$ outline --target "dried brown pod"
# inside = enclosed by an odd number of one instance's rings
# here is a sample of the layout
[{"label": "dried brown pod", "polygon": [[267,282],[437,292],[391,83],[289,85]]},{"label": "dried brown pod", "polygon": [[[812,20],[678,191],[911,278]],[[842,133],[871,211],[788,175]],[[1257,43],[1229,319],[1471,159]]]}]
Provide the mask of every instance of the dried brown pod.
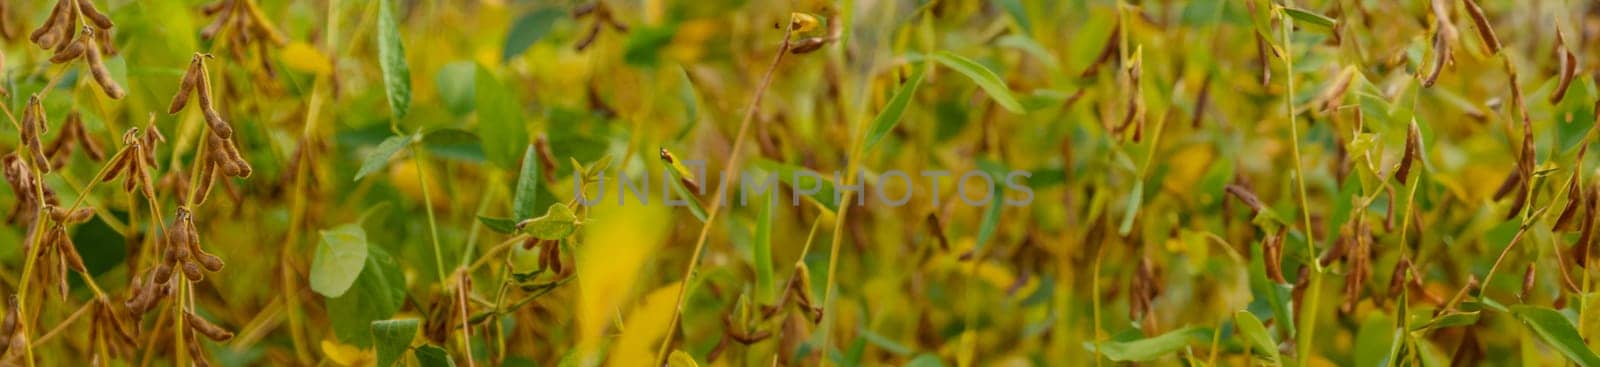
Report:
[{"label": "dried brown pod", "polygon": [[[1586,194],[1583,189],[1580,180],[1581,172],[1574,171],[1567,184],[1567,197],[1568,201],[1560,213],[1552,228],[1555,231],[1571,231],[1575,229],[1576,223],[1574,220],[1579,209],[1586,206]],[[1577,162],[1574,167],[1582,167],[1582,159],[1584,151],[1588,148],[1586,144],[1580,150]]]},{"label": "dried brown pod", "polygon": [[1537,276],[1536,275],[1536,270],[1534,263],[1530,262],[1527,266],[1522,279],[1521,288],[1521,292],[1519,295],[1519,299],[1525,302],[1529,299],[1534,289]]},{"label": "dried brown pod", "polygon": [[[1196,129],[1200,128],[1206,108],[1209,103],[1211,82],[1213,75],[1208,72],[1202,80],[1191,115],[1191,126]],[[1082,93],[1085,90],[1080,88],[1078,93]]]},{"label": "dried brown pod", "polygon": [[1595,217],[1600,213],[1600,187],[1591,186],[1586,194],[1584,209],[1584,219],[1580,227],[1580,234],[1578,240],[1572,246],[1571,257],[1578,267],[1587,268],[1590,257],[1594,254],[1592,250],[1594,239],[1594,228],[1599,218]]},{"label": "dried brown pod", "polygon": [[1497,54],[1500,50],[1502,46],[1481,7],[1478,5],[1476,0],[1462,0],[1467,12],[1474,23],[1480,38],[1490,54]]},{"label": "dried brown pod", "polygon": [[93,25],[99,29],[106,30],[113,28],[114,24],[109,17],[99,11],[95,6],[91,0],[76,0],[78,8],[84,16],[88,18]]},{"label": "dried brown pod", "polygon": [[80,254],[70,236],[69,237],[63,228],[57,226],[56,245],[56,250],[60,255],[67,266],[73,270],[82,273],[87,273],[87,269]]},{"label": "dried brown pod", "polygon": [[1431,0],[1431,7],[1435,22],[1434,27],[1434,32],[1432,40],[1434,52],[1434,57],[1431,69],[1423,82],[1423,87],[1431,87],[1445,68],[1452,62],[1453,54],[1452,45],[1458,37],[1458,32],[1451,19],[1451,7],[1448,0]]},{"label": "dried brown pod", "polygon": [[1282,250],[1284,229],[1280,228],[1276,233],[1270,234],[1262,241],[1263,251],[1263,259],[1267,276],[1276,283],[1281,284],[1287,284],[1288,282],[1284,277],[1282,271]]},{"label": "dried brown pod", "polygon": [[948,251],[950,249],[947,236],[945,235],[944,226],[935,213],[929,213],[926,219],[929,229],[934,235],[939,244],[941,250]]},{"label": "dried brown pod", "polygon": [[587,28],[585,36],[578,41],[574,46],[576,50],[583,51],[595,41],[603,27],[608,25],[615,30],[622,33],[628,32],[628,27],[616,19],[609,6],[604,1],[597,0],[579,5],[572,11],[572,19],[591,18],[595,19]]},{"label": "dried brown pod", "polygon": [[41,137],[48,132],[48,126],[42,104],[39,96],[36,94],[31,96],[22,113],[20,136],[33,166],[38,168],[42,172],[46,173],[51,171],[49,161],[44,152],[46,148],[42,143]]},{"label": "dried brown pod", "polygon": [[1521,177],[1518,170],[1512,170],[1497,188],[1492,197],[1496,201],[1503,199],[1507,195],[1513,192],[1513,190],[1521,185]]},{"label": "dried brown pod", "polygon": [[806,54],[820,49],[832,41],[832,37],[826,37],[820,36],[818,37],[809,37],[800,39],[796,41],[791,41],[789,48],[791,54]]},{"label": "dried brown pod", "polygon": [[113,79],[105,65],[102,56],[102,49],[92,37],[88,37],[84,41],[85,54],[87,63],[95,82],[101,87],[103,93],[110,98],[115,99],[120,99],[124,97],[126,93],[124,89]]},{"label": "dried brown pod", "polygon": [[1387,297],[1397,297],[1403,290],[1407,283],[1405,278],[1411,271],[1411,261],[1407,258],[1401,258],[1396,264],[1391,274],[1390,281],[1387,288]]},{"label": "dried brown pod", "polygon": [[199,252],[195,258],[196,261],[206,270],[212,272],[220,271],[224,266],[224,262],[218,257],[209,253]]},{"label": "dried brown pod", "polygon": [[196,333],[200,334],[214,341],[221,342],[231,339],[235,334],[209,321],[190,312],[185,311],[184,314],[186,321]]},{"label": "dried brown pod", "polygon": [[1086,78],[1097,73],[1100,68],[1105,64],[1111,61],[1118,53],[1122,28],[1119,21],[1112,29],[1110,34],[1100,52],[1095,59],[1079,76],[1081,78]]},{"label": "dried brown pod", "polygon": [[1371,258],[1370,231],[1364,222],[1357,222],[1353,247],[1346,256],[1347,270],[1344,294],[1344,301],[1339,311],[1346,314],[1353,312],[1362,295],[1366,282],[1370,279],[1371,269]]},{"label": "dried brown pod", "polygon": [[83,42],[74,42],[60,51],[53,54],[48,60],[52,63],[59,64],[72,61],[82,56],[85,52],[85,47]]},{"label": "dried brown pod", "polygon": [[202,54],[197,53],[191,56],[190,64],[181,80],[180,86],[177,92],[174,96],[168,110],[168,114],[175,114],[183,109],[187,104],[192,93],[201,80],[204,66],[203,65]]},{"label": "dried brown pod", "polygon": [[1355,66],[1348,66],[1338,74],[1318,96],[1316,100],[1319,106],[1318,110],[1324,113],[1331,111],[1338,107],[1344,99],[1358,71]]},{"label": "dried brown pod", "polygon": [[1420,154],[1421,144],[1420,131],[1415,119],[1411,123],[1407,132],[1406,143],[1404,153],[1395,176],[1401,183],[1406,183],[1410,172],[1414,161],[1421,159]]},{"label": "dried brown pod", "polygon": [[74,16],[77,7],[68,4],[76,4],[70,0],[58,0],[39,28],[30,33],[29,39],[41,48],[50,49],[69,41],[72,34],[72,30],[77,22]]},{"label": "dried brown pod", "polygon": [[1226,191],[1247,205],[1252,211],[1252,213],[1258,213],[1266,208],[1256,195],[1243,186],[1236,184],[1230,184],[1225,187]]},{"label": "dried brown pod", "polygon": [[1555,55],[1558,60],[1560,74],[1556,88],[1549,97],[1549,103],[1554,104],[1559,103],[1564,97],[1576,75],[1579,64],[1577,57],[1572,51],[1572,46],[1569,45],[1563,32],[1558,25],[1556,28],[1556,40]]}]

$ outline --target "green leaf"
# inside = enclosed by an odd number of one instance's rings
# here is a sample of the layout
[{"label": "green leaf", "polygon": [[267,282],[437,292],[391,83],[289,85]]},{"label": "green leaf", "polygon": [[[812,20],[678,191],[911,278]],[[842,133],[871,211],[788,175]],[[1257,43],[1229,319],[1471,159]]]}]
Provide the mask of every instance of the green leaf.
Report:
[{"label": "green leaf", "polygon": [[410,71],[405,56],[405,50],[400,37],[396,20],[389,0],[380,0],[376,34],[380,65],[390,108],[393,118],[397,120],[404,118],[409,111],[411,100],[411,90]]},{"label": "green leaf", "polygon": [[420,324],[419,319],[403,319],[401,320],[381,320],[372,322],[371,326],[377,357],[378,367],[388,367],[393,365],[410,347],[412,341],[415,337]]},{"label": "green leaf", "polygon": [[355,282],[344,295],[334,298],[326,298],[325,303],[332,329],[339,340],[363,349],[372,345],[371,322],[386,319],[393,316],[404,302],[406,295],[403,274],[392,256],[380,246],[367,246],[368,253],[365,265]]},{"label": "green leaf", "polygon": [[756,225],[753,255],[757,281],[756,288],[756,298],[763,302],[771,302],[776,301],[776,293],[774,289],[774,275],[771,245],[772,217],[777,194],[776,190],[761,199],[760,207]]},{"label": "green leaf", "polygon": [[896,126],[915,93],[925,74],[925,66],[919,63],[914,66],[914,70],[910,78],[897,89],[889,101],[874,119],[872,126],[867,137],[866,145],[862,150],[869,151],[889,132]]},{"label": "green leaf", "polygon": [[1235,313],[1235,323],[1237,330],[1244,338],[1250,350],[1270,362],[1275,362],[1279,360],[1279,356],[1277,344],[1271,337],[1260,320],[1247,311],[1240,310]]},{"label": "green leaf", "polygon": [[1525,305],[1514,305],[1509,308],[1511,312],[1515,316],[1531,329],[1547,344],[1578,365],[1586,367],[1593,367],[1600,366],[1600,357],[1592,350],[1587,347],[1584,341],[1570,320],[1558,311],[1544,307]]},{"label": "green leaf", "polygon": [[1412,326],[1412,331],[1420,331],[1443,328],[1476,324],[1480,315],[1480,311],[1474,311],[1470,312],[1462,312],[1452,313],[1436,317],[1424,324]]},{"label": "green leaf", "polygon": [[455,115],[460,116],[470,113],[475,107],[475,82],[476,64],[470,61],[458,61],[447,64],[439,69],[435,76],[436,92],[446,108]]},{"label": "green leaf", "polygon": [[[127,256],[125,237],[112,227],[100,216],[94,216],[89,221],[77,226],[72,232],[71,236],[73,244],[83,259],[86,269],[91,275],[98,276],[123,263]],[[127,216],[119,215],[113,215],[120,220],[126,220]]]},{"label": "green leaf", "polygon": [[1401,334],[1387,315],[1381,312],[1374,312],[1365,318],[1357,332],[1355,341],[1354,366],[1383,367],[1388,365],[1391,351],[1400,338]]},{"label": "green leaf", "polygon": [[902,367],[944,367],[944,363],[938,356],[931,354],[920,354]]},{"label": "green leaf", "polygon": [[509,234],[517,232],[517,228],[516,227],[517,221],[509,218],[489,217],[481,215],[477,217],[482,224],[493,231],[504,234]]},{"label": "green leaf", "polygon": [[538,154],[535,145],[529,144],[526,149],[522,161],[522,165],[516,186],[513,202],[513,214],[515,219],[520,220],[531,218],[535,213],[537,202],[540,173]]},{"label": "green leaf", "polygon": [[566,204],[556,203],[549,207],[545,215],[520,222],[518,226],[522,232],[529,234],[536,238],[547,240],[557,240],[565,238],[575,230],[577,218],[570,208]]},{"label": "green leaf", "polygon": [[1251,254],[1248,269],[1251,292],[1259,300],[1263,298],[1265,303],[1270,307],[1280,329],[1287,335],[1295,335],[1295,329],[1290,304],[1292,296],[1292,291],[1287,285],[1275,282],[1266,275],[1263,251],[1263,244],[1258,241],[1251,245]]},{"label": "green leaf", "polygon": [[1308,10],[1290,7],[1286,7],[1282,10],[1297,22],[1304,24],[1309,24],[1317,27],[1321,29],[1330,30],[1334,27],[1336,20],[1318,13]]},{"label": "green leaf", "polygon": [[566,12],[557,7],[546,7],[520,15],[507,34],[502,50],[501,61],[503,63],[522,54],[533,44],[544,37],[549,31],[555,21],[566,16]]},{"label": "green leaf", "polygon": [[477,69],[475,88],[476,106],[478,110],[476,133],[482,139],[483,151],[486,158],[502,168],[509,169],[517,169],[517,159],[522,147],[529,143],[527,129],[524,124],[522,107],[513,96],[511,90],[495,78],[491,72],[480,65]]},{"label": "green leaf", "polygon": [[1144,180],[1135,181],[1133,188],[1129,194],[1124,217],[1119,226],[1118,233],[1125,236],[1129,234],[1142,205],[1144,186]]},{"label": "green leaf", "polygon": [[[779,175],[778,180],[794,189],[795,195],[801,195],[802,188],[810,189],[815,188],[815,193],[804,193],[806,198],[823,208],[831,212],[837,212],[839,203],[835,202],[835,190],[833,181],[808,169],[787,164],[763,159],[758,159],[751,163],[757,167],[770,173]],[[792,200],[799,200],[797,197]]]},{"label": "green leaf", "polygon": [[345,294],[361,273],[367,260],[368,248],[366,234],[359,223],[349,223],[327,230],[321,231],[321,238],[310,271],[309,277],[311,288],[318,293],[330,298],[339,297]]},{"label": "green leaf", "polygon": [[992,71],[973,61],[947,51],[940,51],[932,55],[933,59],[948,67],[953,69],[971,79],[993,99],[1009,112],[1021,114],[1025,111],[1023,107],[1016,99],[1003,81]]},{"label": "green leaf", "polygon": [[360,168],[354,178],[354,180],[358,181],[365,176],[385,167],[390,159],[402,149],[408,145],[412,140],[410,136],[397,135],[387,138],[366,156]]},{"label": "green leaf", "polygon": [[465,130],[450,128],[429,131],[423,136],[421,144],[434,156],[461,160],[473,163],[482,163],[485,159],[481,142],[477,135]]},{"label": "green leaf", "polygon": [[890,353],[902,356],[911,354],[913,351],[910,347],[875,332],[865,327],[858,328],[861,337],[869,343],[878,347]]},{"label": "green leaf", "polygon": [[1004,205],[1004,192],[1001,188],[1002,183],[998,181],[1004,178],[1006,169],[1000,163],[987,159],[979,159],[977,164],[980,170],[985,171],[994,181],[990,191],[990,202],[986,208],[980,222],[977,238],[977,242],[973,250],[974,252],[982,250],[990,241],[996,232],[1000,220],[1002,216]]},{"label": "green leaf", "polygon": [[1032,35],[1032,25],[1027,12],[1020,0],[1000,0],[998,2],[1001,6],[1017,23],[1017,25],[1024,34]]},{"label": "green leaf", "polygon": [[[671,163],[661,162],[667,165],[666,171],[671,177],[666,184],[671,186],[676,194],[686,203],[685,205],[698,220],[703,223],[708,219],[707,213],[703,206],[695,195],[682,181],[685,176],[690,174],[687,168],[680,162],[675,161]],[[702,187],[708,183],[701,183]]]},{"label": "green leaf", "polygon": [[424,367],[454,367],[455,365],[453,361],[445,350],[436,346],[430,345],[426,345],[416,348],[414,353],[420,365]]},{"label": "green leaf", "polygon": [[1119,362],[1147,362],[1171,354],[1188,345],[1198,337],[1209,337],[1209,332],[1191,327],[1184,327],[1158,336],[1129,341],[1106,342],[1100,345],[1100,354],[1111,360]]},{"label": "green leaf", "polygon": [[623,59],[628,65],[644,67],[656,65],[659,61],[661,49],[670,44],[676,33],[677,28],[674,23],[660,26],[646,26],[636,27],[628,33]]}]

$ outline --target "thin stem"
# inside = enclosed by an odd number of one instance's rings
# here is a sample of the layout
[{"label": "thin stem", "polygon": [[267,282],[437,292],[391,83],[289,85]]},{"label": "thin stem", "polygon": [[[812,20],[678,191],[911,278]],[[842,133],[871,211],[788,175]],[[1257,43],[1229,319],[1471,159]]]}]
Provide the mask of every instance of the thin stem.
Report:
[{"label": "thin stem", "polygon": [[750,105],[740,124],[734,143],[706,217],[683,277],[684,286],[680,287],[676,299],[674,312],[666,330],[669,331],[659,347],[654,361],[658,364],[664,361],[673,339],[674,334],[671,330],[676,330],[683,311],[690,279],[697,267],[712,226],[720,211],[725,194],[725,188],[736,171],[739,162],[740,152],[751,123],[759,109],[762,98],[768,88],[778,67],[790,48],[792,26],[785,29],[783,40],[773,60],[756,89]]},{"label": "thin stem", "polygon": [[413,160],[423,196],[423,204],[428,220],[437,275],[442,283],[446,279],[444,270],[441,246],[439,241],[437,223],[435,217],[427,176],[425,172],[425,168],[422,163],[425,159],[424,150],[418,147],[414,146],[412,148],[415,154]]}]

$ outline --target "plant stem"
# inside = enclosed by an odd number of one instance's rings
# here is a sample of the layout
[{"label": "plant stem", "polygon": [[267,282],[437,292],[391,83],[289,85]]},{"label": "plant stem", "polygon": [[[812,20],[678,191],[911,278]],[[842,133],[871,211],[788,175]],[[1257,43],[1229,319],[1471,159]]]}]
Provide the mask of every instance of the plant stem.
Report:
[{"label": "plant stem", "polygon": [[1282,21],[1281,28],[1284,50],[1281,54],[1284,61],[1286,92],[1284,100],[1285,110],[1288,115],[1291,135],[1291,156],[1294,168],[1295,184],[1304,224],[1304,232],[1306,248],[1307,264],[1311,269],[1306,276],[1312,277],[1308,283],[1309,299],[1302,306],[1302,313],[1297,323],[1301,325],[1296,336],[1296,356],[1301,367],[1309,364],[1315,326],[1315,318],[1320,297],[1323,272],[1320,262],[1316,260],[1315,237],[1305,185],[1305,173],[1301,157],[1297,117],[1294,106],[1295,94],[1293,51],[1291,32],[1294,24],[1293,19],[1279,7]]},{"label": "plant stem", "polygon": [[713,224],[720,211],[725,194],[725,187],[736,171],[739,162],[740,152],[751,123],[759,109],[762,98],[768,88],[778,67],[790,48],[791,27],[785,27],[783,40],[773,60],[756,89],[749,107],[741,122],[715,194],[708,210],[706,220],[702,227],[683,277],[683,286],[679,287],[672,318],[667,327],[668,332],[662,342],[654,359],[658,365],[664,362],[670,347],[676,329],[680,320],[690,283],[689,281],[698,265],[704,247]]}]

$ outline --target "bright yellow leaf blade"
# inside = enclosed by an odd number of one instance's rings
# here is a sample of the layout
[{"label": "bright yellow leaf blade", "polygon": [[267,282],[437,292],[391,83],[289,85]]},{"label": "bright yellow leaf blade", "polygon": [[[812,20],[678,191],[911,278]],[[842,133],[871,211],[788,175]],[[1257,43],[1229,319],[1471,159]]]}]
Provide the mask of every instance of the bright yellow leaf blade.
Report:
[{"label": "bright yellow leaf blade", "polygon": [[644,366],[653,365],[658,341],[669,332],[668,328],[675,309],[676,298],[681,287],[681,281],[653,290],[644,300],[630,311],[624,322],[626,326],[621,335],[612,346],[609,361],[609,366]]},{"label": "bright yellow leaf blade", "polygon": [[[579,293],[577,322],[580,348],[590,353],[596,352],[613,317],[627,301],[639,271],[653,258],[672,221],[665,205],[639,205],[620,207],[611,200],[590,208],[591,212],[584,225],[584,240],[576,259]],[[675,300],[659,307],[669,309]]]},{"label": "bright yellow leaf blade", "polygon": [[293,42],[284,48],[281,54],[281,59],[287,68],[301,72],[322,75],[329,74],[333,69],[329,58],[313,46],[304,42]]}]

